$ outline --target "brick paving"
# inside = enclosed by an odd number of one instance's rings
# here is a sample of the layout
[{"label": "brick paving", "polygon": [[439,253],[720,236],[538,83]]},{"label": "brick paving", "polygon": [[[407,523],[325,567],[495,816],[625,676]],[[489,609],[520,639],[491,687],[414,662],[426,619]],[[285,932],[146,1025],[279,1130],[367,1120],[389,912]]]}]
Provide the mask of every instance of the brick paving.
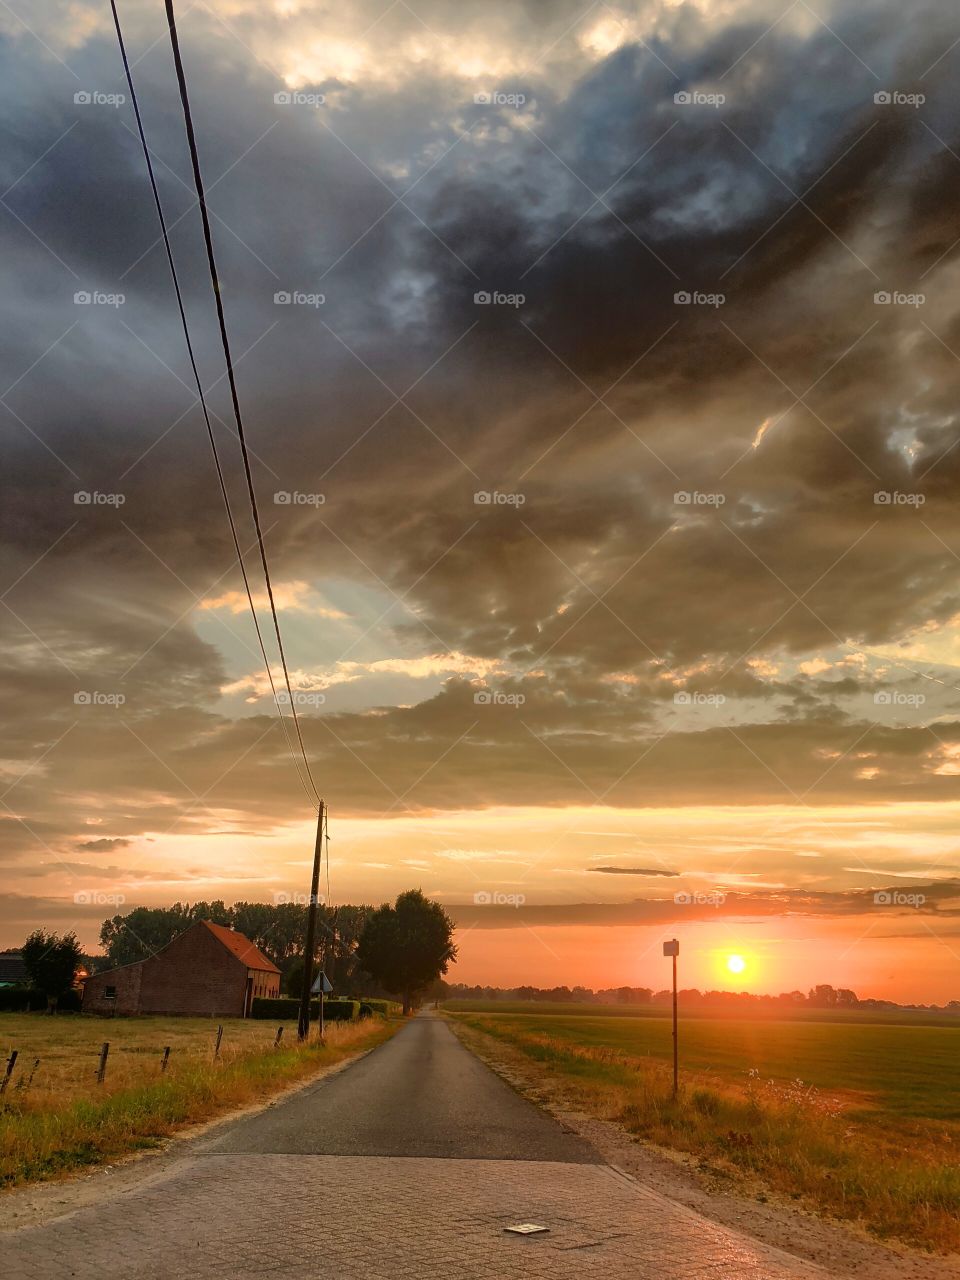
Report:
[{"label": "brick paving", "polygon": [[[533,1161],[273,1154],[193,1154],[172,1167],[168,1176],[41,1226],[27,1227],[0,1237],[0,1272],[5,1280],[114,1280],[172,1280],[176,1277],[323,1277],[327,1280],[470,1280],[527,1278],[629,1280],[826,1280],[826,1273],[701,1218],[604,1165]],[[504,1234],[504,1227],[525,1220],[549,1226],[547,1235],[522,1238]]]}]

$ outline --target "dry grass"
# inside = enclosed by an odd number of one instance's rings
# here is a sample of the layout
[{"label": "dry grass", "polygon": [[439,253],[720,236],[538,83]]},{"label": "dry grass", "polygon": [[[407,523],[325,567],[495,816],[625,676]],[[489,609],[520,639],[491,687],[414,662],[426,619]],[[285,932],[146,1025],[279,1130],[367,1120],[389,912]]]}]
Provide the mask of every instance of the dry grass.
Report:
[{"label": "dry grass", "polygon": [[536,1068],[537,1077],[562,1104],[618,1123],[655,1144],[699,1156],[703,1169],[723,1174],[755,1190],[758,1185],[838,1219],[858,1220],[879,1236],[895,1238],[945,1253],[960,1249],[960,1127],[954,1124],[867,1114],[858,1109],[859,1098],[827,1094],[799,1081],[770,1081],[745,1071],[739,1081],[685,1070],[680,1099],[673,1101],[670,1067],[658,1061],[607,1046],[582,1045],[542,1029],[532,1017],[523,1025],[501,1025],[495,1017],[454,1015],[462,1035],[482,1055],[511,1059]]},{"label": "dry grass", "polygon": [[[49,1178],[138,1149],[153,1147],[182,1127],[258,1101],[341,1060],[372,1047],[389,1037],[399,1024],[372,1019],[359,1023],[332,1023],[326,1027],[325,1044],[296,1045],[296,1024],[285,1024],[281,1049],[273,1049],[278,1024],[261,1021],[225,1020],[219,1061],[214,1059],[217,1020],[151,1017],[107,1020],[73,1016],[48,1017],[40,1014],[1,1014],[0,1023],[1,1070],[12,1048],[20,1050],[15,1071],[0,1102],[0,1187]],[[96,1076],[101,1044],[110,1041],[105,1081],[99,1085]],[[171,1046],[168,1070],[161,1072],[163,1049]]]}]

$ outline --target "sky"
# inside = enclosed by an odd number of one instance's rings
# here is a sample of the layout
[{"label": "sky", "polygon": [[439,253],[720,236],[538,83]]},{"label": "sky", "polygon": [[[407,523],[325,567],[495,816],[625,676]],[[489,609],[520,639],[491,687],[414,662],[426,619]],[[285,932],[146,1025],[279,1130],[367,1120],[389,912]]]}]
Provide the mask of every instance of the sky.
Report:
[{"label": "sky", "polygon": [[[666,986],[663,938],[679,937],[684,984],[775,992],[829,982],[871,997],[938,1002],[960,997],[960,519],[958,508],[960,16],[951,4],[884,0],[641,0],[635,3],[180,0],[178,18],[236,373],[284,642],[308,758],[330,812],[330,901],[381,902],[414,885],[444,903],[458,924],[460,982]],[[9,1],[0,8],[3,504],[0,808],[0,945],[17,945],[33,926],[73,930],[92,948],[105,915],[181,899],[293,900],[308,891],[314,821],[264,673],[195,392],[109,8],[98,0]],[[270,658],[275,661],[162,5],[120,0],[119,9],[205,389]]]}]

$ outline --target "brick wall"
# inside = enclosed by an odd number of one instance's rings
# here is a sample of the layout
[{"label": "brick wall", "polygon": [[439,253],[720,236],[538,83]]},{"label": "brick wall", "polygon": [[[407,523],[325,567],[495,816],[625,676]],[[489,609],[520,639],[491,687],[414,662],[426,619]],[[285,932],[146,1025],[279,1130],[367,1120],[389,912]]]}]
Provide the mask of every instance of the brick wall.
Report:
[{"label": "brick wall", "polygon": [[[144,962],[139,962],[88,977],[84,985],[82,1004],[83,1012],[102,1014],[133,1014],[139,1012],[141,984]],[[114,991],[115,997],[107,998],[107,990]]]},{"label": "brick wall", "polygon": [[243,1017],[247,967],[226,949],[206,927],[198,925],[187,930],[155,956],[145,961],[141,993],[141,1012]]}]

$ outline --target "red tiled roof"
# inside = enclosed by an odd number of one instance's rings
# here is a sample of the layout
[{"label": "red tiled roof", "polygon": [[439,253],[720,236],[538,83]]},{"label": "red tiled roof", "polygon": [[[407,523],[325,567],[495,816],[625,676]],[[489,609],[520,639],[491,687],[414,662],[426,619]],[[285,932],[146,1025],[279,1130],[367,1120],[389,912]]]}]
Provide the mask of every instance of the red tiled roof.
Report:
[{"label": "red tiled roof", "polygon": [[221,943],[225,946],[250,969],[279,973],[280,971],[250,940],[240,933],[227,927],[206,920],[199,922],[207,927]]}]

